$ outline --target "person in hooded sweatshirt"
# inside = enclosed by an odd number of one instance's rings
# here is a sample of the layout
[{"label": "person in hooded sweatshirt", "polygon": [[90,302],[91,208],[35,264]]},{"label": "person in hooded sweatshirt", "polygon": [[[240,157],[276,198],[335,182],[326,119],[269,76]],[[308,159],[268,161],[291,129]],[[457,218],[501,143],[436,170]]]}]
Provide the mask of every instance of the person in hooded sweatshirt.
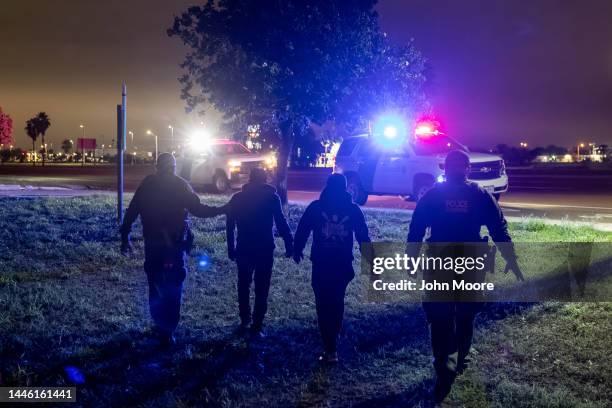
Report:
[{"label": "person in hooded sweatshirt", "polygon": [[347,181],[344,175],[332,174],[328,179],[319,199],[311,203],[305,211],[299,222],[295,237],[293,258],[299,264],[303,257],[303,250],[312,231],[313,237],[311,250],[312,272],[312,285],[315,297],[318,324],[325,352],[318,359],[326,363],[334,363],[338,361],[337,348],[338,337],[341,330],[344,311],[344,299],[347,286],[354,277],[352,262],[353,256],[354,236],[359,243],[370,242],[369,234],[363,213],[357,205],[353,203],[351,196],[347,191]]},{"label": "person in hooded sweatshirt", "polygon": [[[259,338],[264,337],[262,330],[264,318],[267,310],[268,297],[273,265],[273,255],[275,247],[273,229],[273,223],[283,239],[287,258],[291,256],[293,245],[293,238],[291,230],[282,211],[281,201],[274,187],[266,183],[266,174],[264,170],[259,168],[253,168],[250,174],[249,182],[244,185],[241,191],[233,195],[228,205],[226,227],[228,251],[228,257],[237,263],[238,273],[238,294],[239,312],[241,323],[237,332],[244,333],[250,327],[251,338]],[[255,297],[254,307],[252,311],[250,305],[250,287],[254,279]],[[236,228],[238,233],[235,239]]]},{"label": "person in hooded sweatshirt", "polygon": [[131,251],[130,234],[132,225],[139,215],[142,221],[145,255],[144,268],[148,279],[150,312],[154,322],[154,332],[158,337],[162,345],[170,345],[176,343],[173,334],[179,322],[182,290],[183,282],[186,276],[185,254],[189,252],[192,236],[188,223],[188,212],[200,218],[213,217],[224,213],[224,207],[214,207],[203,205],[189,184],[183,179],[175,175],[176,160],[171,153],[161,153],[157,159],[155,174],[147,176],[138,187],[126,211],[123,223],[120,228],[121,238],[121,251],[124,255]]}]

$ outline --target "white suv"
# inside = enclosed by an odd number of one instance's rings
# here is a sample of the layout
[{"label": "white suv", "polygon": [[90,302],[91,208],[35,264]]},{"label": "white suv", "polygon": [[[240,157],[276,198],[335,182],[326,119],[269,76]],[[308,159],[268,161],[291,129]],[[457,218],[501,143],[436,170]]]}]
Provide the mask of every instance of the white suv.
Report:
[{"label": "white suv", "polygon": [[276,166],[275,157],[271,154],[264,155],[254,153],[238,142],[225,139],[212,139],[205,148],[199,149],[186,150],[177,160],[177,174],[192,184],[196,188],[211,186],[218,192],[225,192],[232,188],[238,188],[247,182],[252,167],[260,167],[271,173]]},{"label": "white suv", "polygon": [[395,195],[408,196],[418,201],[434,183],[444,181],[444,160],[447,153],[452,150],[459,149],[464,150],[470,158],[471,169],[468,178],[490,192],[498,199],[508,188],[508,180],[503,159],[496,155],[471,152],[466,147],[447,135],[439,134],[424,138],[415,137],[410,141],[392,149],[384,149],[369,136],[365,134],[347,138],[342,142],[336,157],[334,172],[341,173],[347,177],[349,189],[356,203],[362,206],[366,202],[369,194],[380,195]]}]

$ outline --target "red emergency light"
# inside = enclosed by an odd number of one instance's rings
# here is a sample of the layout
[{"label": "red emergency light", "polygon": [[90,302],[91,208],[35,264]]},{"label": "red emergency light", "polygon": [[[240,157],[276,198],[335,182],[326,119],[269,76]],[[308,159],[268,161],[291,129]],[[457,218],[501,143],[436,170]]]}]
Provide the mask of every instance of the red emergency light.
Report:
[{"label": "red emergency light", "polygon": [[415,128],[415,136],[418,138],[427,138],[435,136],[442,134],[436,125],[436,123],[430,122],[418,122]]}]

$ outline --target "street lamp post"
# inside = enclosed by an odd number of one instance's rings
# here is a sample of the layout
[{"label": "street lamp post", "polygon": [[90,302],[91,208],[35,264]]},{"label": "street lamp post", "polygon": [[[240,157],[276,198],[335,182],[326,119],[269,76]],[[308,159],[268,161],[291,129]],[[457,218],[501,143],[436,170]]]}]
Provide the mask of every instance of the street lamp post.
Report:
[{"label": "street lamp post", "polygon": [[80,124],[80,128],[82,129],[81,150],[82,158],[82,165],[83,167],[85,162],[84,147],[85,130],[85,126],[82,124]]},{"label": "street lamp post", "polygon": [[577,161],[581,161],[580,149],[581,147],[584,148],[584,143],[579,143],[577,147]]},{"label": "street lamp post", "polygon": [[[131,137],[131,146],[134,147],[134,133],[132,131],[128,131],[128,132]],[[133,166],[135,162],[134,159],[134,155],[131,156],[131,162]]]},{"label": "street lamp post", "polygon": [[173,152],[174,150],[174,127],[172,125],[168,125],[169,130],[170,128],[171,134],[171,147],[170,151]]},{"label": "street lamp post", "polygon": [[146,131],[147,135],[153,135],[155,138],[155,156],[154,160],[156,164],[157,161],[158,151],[158,136],[150,130],[148,130]]}]

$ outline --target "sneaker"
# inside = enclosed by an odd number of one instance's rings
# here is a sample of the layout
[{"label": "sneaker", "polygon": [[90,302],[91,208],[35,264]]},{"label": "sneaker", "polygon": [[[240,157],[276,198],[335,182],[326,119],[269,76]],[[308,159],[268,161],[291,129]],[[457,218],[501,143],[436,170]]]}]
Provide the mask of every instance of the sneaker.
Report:
[{"label": "sneaker", "polygon": [[318,361],[323,363],[330,364],[335,364],[339,362],[339,358],[338,357],[337,352],[333,352],[327,353],[329,352],[324,352],[318,357]]},{"label": "sneaker", "polygon": [[160,334],[159,338],[160,346],[165,347],[171,347],[176,345],[176,340],[174,336],[170,334]]},{"label": "sneaker", "polygon": [[167,331],[162,329],[158,327],[153,327],[150,334],[152,339],[158,342],[160,346],[172,346],[176,344],[176,340],[172,334]]},{"label": "sneaker", "polygon": [[249,330],[250,338],[252,340],[260,340],[266,338],[266,334],[265,333],[261,328],[253,326],[251,326]]},{"label": "sneaker", "polygon": [[447,380],[442,380],[438,378],[436,381],[433,391],[433,398],[435,404],[441,404],[446,398],[449,394],[451,390],[452,382]]}]

